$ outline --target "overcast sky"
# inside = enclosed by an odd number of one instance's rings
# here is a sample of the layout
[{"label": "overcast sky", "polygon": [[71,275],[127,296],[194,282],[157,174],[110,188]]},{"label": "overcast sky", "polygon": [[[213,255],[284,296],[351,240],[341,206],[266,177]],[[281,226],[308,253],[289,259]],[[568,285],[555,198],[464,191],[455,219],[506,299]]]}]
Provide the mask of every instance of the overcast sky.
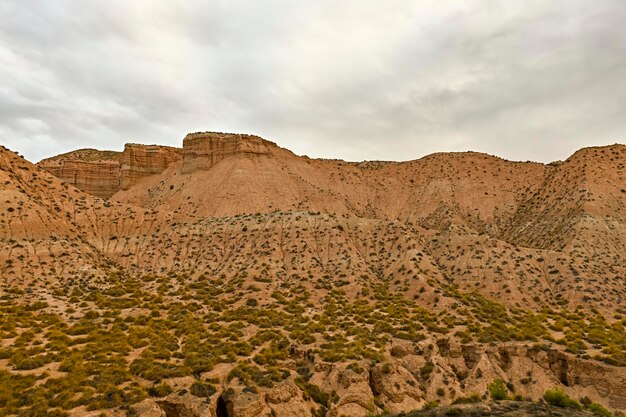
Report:
[{"label": "overcast sky", "polygon": [[186,0],[181,2],[137,0],[1,0],[0,5],[0,143],[25,155],[31,161],[81,147],[121,150],[125,142],[154,143],[180,146],[185,133],[204,130],[258,134],[300,154],[356,160],[371,159],[400,160],[414,159],[436,151],[477,150],[516,160],[552,161],[565,158],[580,147],[626,142],[626,0],[425,1],[385,0],[306,1],[302,0]]}]

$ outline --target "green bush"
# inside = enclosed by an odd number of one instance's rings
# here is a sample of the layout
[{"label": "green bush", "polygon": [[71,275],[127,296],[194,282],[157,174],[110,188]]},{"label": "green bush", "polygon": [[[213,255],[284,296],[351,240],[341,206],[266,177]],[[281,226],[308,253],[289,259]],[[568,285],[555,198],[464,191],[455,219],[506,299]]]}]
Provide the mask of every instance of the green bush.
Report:
[{"label": "green bush", "polygon": [[452,407],[445,412],[445,415],[448,416],[453,417],[460,416],[463,414],[462,410],[456,407]]},{"label": "green bush", "polygon": [[190,388],[190,393],[195,396],[198,397],[208,398],[215,394],[217,390],[214,385],[207,383],[198,382],[194,382]]},{"label": "green bush", "polygon": [[562,389],[558,388],[554,388],[546,391],[543,396],[544,400],[549,404],[555,406],[565,408],[571,408],[580,409],[582,408],[579,402],[575,400],[570,398]]},{"label": "green bush", "polygon": [[591,403],[587,408],[595,414],[604,417],[610,417],[613,415],[610,411],[600,404],[596,403]]},{"label": "green bush", "polygon": [[430,376],[433,371],[434,367],[433,361],[428,360],[420,370],[420,375],[421,375],[423,379],[427,380]]},{"label": "green bush", "polygon": [[310,398],[317,403],[322,405],[328,407],[331,397],[329,394],[323,391],[317,386],[309,383],[301,378],[296,378],[295,382],[301,390],[302,390],[306,397]]},{"label": "green bush", "polygon": [[465,397],[460,397],[454,400],[452,404],[467,404],[480,403],[482,400],[479,394],[472,394],[472,395]]},{"label": "green bush", "polygon": [[504,383],[501,379],[497,379],[488,385],[488,389],[491,397],[493,400],[498,401],[505,400],[507,397],[507,389]]},{"label": "green bush", "polygon": [[435,401],[437,400],[429,402],[423,406],[422,410],[431,410],[439,407],[440,405],[439,401]]},{"label": "green bush", "polygon": [[149,388],[148,390],[148,394],[153,397],[160,397],[158,398],[164,397],[172,393],[173,389],[167,384],[166,383],[162,383]]}]

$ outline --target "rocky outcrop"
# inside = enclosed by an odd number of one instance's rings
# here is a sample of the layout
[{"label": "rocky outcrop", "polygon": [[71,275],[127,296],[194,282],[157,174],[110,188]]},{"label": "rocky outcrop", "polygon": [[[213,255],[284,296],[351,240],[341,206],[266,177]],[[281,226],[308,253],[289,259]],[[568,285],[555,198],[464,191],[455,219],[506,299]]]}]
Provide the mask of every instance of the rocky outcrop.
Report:
[{"label": "rocky outcrop", "polygon": [[218,398],[216,406],[216,415],[223,414],[223,411],[218,411],[218,409],[226,411],[226,417],[311,417],[311,404],[305,401],[299,388],[292,382],[284,382],[268,390],[257,393],[238,389],[229,389]]},{"label": "rocky outcrop", "polygon": [[[419,343],[416,354],[403,356],[390,368],[389,376],[378,371],[372,373],[375,385],[382,386],[379,382],[398,374],[403,368],[415,376],[419,384],[414,386],[410,384],[402,388],[402,383],[394,384],[396,390],[404,391],[405,395],[420,395],[419,385],[427,387],[426,399],[445,403],[456,397],[475,394],[486,396],[488,383],[498,378],[509,382],[509,396],[518,395],[524,398],[540,399],[547,389],[561,387],[573,398],[580,398],[586,396],[613,409],[623,410],[626,405],[626,376],[622,368],[610,366],[594,360],[583,359],[546,345],[533,345],[522,343],[507,343],[494,346],[479,343],[461,344],[454,337],[433,343],[427,341]],[[431,363],[431,370],[426,374],[423,367],[424,359]],[[402,397],[396,394],[386,396],[395,403]],[[433,392],[435,387],[448,387],[442,392]],[[384,392],[383,388],[377,388],[379,392]]]},{"label": "rocky outcrop", "polygon": [[363,362],[358,373],[344,365],[316,362],[309,383],[318,387],[331,397],[326,417],[357,416],[386,412],[397,413],[421,409],[429,402],[436,401],[444,405],[451,404],[456,398],[476,396],[486,402],[489,398],[488,384],[499,378],[507,383],[508,396],[539,401],[546,390],[559,386],[572,398],[587,397],[612,409],[624,410],[626,403],[626,379],[622,368],[609,366],[593,360],[583,359],[556,349],[545,346],[520,343],[509,343],[493,346],[478,343],[462,344],[455,338],[444,338],[436,341],[429,339],[415,344],[400,342],[391,346],[385,362],[369,365]]},{"label": "rocky outcrop", "polygon": [[120,190],[126,190],[144,178],[161,173],[172,163],[181,159],[181,149],[172,147],[151,145],[127,144],[123,152],[103,151],[87,149],[77,151],[44,160],[38,163],[39,167],[81,190],[101,198],[108,198]]},{"label": "rocky outcrop", "polygon": [[93,149],[82,149],[76,151],[56,156],[56,157],[46,159],[38,163],[39,167],[47,171],[53,175],[83,191],[99,197],[105,198],[109,197],[119,190],[120,184],[119,171],[120,173],[120,162],[121,152],[101,151]]},{"label": "rocky outcrop", "polygon": [[421,408],[426,403],[424,400],[424,394],[421,389],[419,383],[411,372],[405,367],[398,363],[385,363],[374,366],[370,371],[370,385],[374,394],[378,397],[380,402],[385,405],[385,410],[393,412],[398,412],[417,409]]},{"label": "rocky outcrop", "polygon": [[262,155],[270,153],[271,148],[277,148],[276,144],[253,135],[207,132],[191,133],[184,138],[182,156],[183,154],[183,163],[182,172],[183,174],[201,170],[208,170],[220,161],[225,158],[232,155]]},{"label": "rocky outcrop", "polygon": [[163,172],[170,164],[181,159],[181,150],[178,148],[163,146],[131,144],[126,144],[121,157],[120,186],[122,190],[127,190],[143,178]]},{"label": "rocky outcrop", "polygon": [[183,141],[183,149],[165,146],[133,144],[126,144],[123,152],[101,151],[90,149],[80,150],[60,155],[41,161],[38,166],[79,189],[102,198],[108,198],[119,191],[127,190],[144,178],[162,173],[169,165],[183,159],[182,174],[209,169],[223,159],[232,155],[268,155],[272,148],[277,148],[276,144],[253,135],[206,132],[188,134]]},{"label": "rocky outcrop", "polygon": [[81,190],[101,198],[108,198],[119,190],[120,182],[119,175],[120,167],[119,162],[111,161],[75,161],[68,160],[60,162],[56,167],[43,167],[57,177]]},{"label": "rocky outcrop", "polygon": [[312,417],[311,408],[312,404],[304,400],[302,393],[298,387],[292,382],[284,382],[270,389],[261,391],[257,393],[240,387],[227,389],[219,395],[214,395],[206,399],[201,399],[188,394],[180,395],[176,393],[157,400],[148,399],[132,407],[139,417]]}]

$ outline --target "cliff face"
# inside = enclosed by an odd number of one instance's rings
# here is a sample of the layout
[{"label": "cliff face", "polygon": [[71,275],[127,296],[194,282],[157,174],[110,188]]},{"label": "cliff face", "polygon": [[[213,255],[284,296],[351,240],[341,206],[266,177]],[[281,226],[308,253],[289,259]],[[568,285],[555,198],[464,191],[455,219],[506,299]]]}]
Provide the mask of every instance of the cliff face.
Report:
[{"label": "cliff face", "polygon": [[181,158],[181,149],[171,147],[150,145],[126,144],[123,152],[101,151],[86,149],[68,153],[44,160],[38,163],[39,167],[81,190],[101,198],[109,198],[118,191],[129,188],[145,177],[161,173],[167,166]]},{"label": "cliff face", "polygon": [[120,188],[120,177],[119,179],[121,153],[110,151],[99,151],[92,149],[83,149],[61,155],[41,161],[38,166],[44,169],[65,182],[70,184],[81,190],[102,198],[107,198],[114,194]]},{"label": "cliff face", "polygon": [[220,161],[228,156],[245,154],[254,155],[258,155],[269,154],[271,148],[277,148],[276,144],[253,135],[235,134],[207,132],[188,134],[183,141],[183,163],[182,172],[183,174],[201,170],[208,170]]},{"label": "cliff face", "polygon": [[178,148],[163,146],[130,144],[126,144],[121,159],[120,184],[121,189],[126,190],[143,178],[163,172],[167,166],[181,158],[181,150]]}]

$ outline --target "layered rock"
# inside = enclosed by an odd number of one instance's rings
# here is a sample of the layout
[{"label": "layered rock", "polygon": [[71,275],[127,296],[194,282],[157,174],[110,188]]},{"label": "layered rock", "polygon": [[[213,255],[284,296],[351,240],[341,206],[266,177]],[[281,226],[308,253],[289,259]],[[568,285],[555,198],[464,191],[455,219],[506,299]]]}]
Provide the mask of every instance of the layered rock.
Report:
[{"label": "layered rock", "polygon": [[229,156],[234,155],[258,155],[269,154],[271,148],[277,148],[276,144],[253,135],[221,133],[211,132],[190,133],[183,139],[183,163],[182,172],[183,174],[201,170],[208,170],[220,161]]},{"label": "layered rock", "polygon": [[64,154],[41,161],[38,166],[44,169],[57,177],[81,190],[102,198],[108,198],[120,189],[120,179],[119,177],[121,152],[101,151],[93,149],[82,149],[76,151]]},{"label": "layered rock", "polygon": [[119,190],[120,183],[119,174],[120,167],[119,162],[109,161],[87,162],[89,161],[63,161],[57,169],[49,171],[64,181],[83,191],[87,192],[98,197],[105,198],[109,197]]},{"label": "layered rock", "polygon": [[126,144],[121,157],[120,186],[122,190],[127,190],[143,178],[163,172],[168,165],[181,159],[181,150],[178,148],[163,146],[131,144]]},{"label": "layered rock", "polygon": [[107,151],[100,151],[92,149],[84,149],[46,159],[38,163],[39,167],[81,190],[101,198],[109,198],[118,191],[128,189],[144,178],[163,172],[167,166],[176,161],[181,159],[181,149],[165,146],[130,144],[126,144],[123,152]]}]

